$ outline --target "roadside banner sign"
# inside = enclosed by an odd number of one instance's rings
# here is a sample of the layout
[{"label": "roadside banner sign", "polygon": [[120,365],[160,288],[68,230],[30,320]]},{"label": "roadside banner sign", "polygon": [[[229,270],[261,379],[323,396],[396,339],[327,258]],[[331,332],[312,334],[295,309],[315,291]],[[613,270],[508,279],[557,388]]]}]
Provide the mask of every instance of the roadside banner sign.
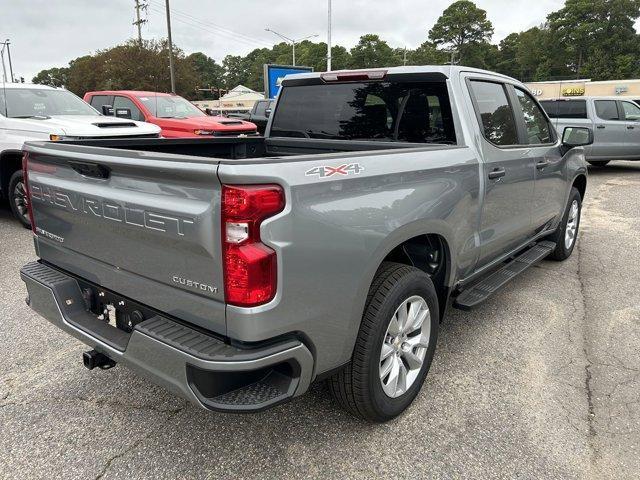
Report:
[{"label": "roadside banner sign", "polygon": [[264,75],[265,97],[272,99],[276,97],[280,89],[281,83],[285,76],[288,75],[298,73],[313,72],[313,67],[297,66],[288,66],[282,65],[264,64]]}]

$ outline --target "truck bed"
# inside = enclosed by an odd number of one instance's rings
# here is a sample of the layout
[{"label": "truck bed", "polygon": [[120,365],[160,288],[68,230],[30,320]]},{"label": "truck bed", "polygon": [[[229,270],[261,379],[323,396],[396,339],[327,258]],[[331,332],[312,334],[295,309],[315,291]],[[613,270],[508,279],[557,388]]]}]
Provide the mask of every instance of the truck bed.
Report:
[{"label": "truck bed", "polygon": [[[96,147],[112,149],[149,152],[197,157],[220,160],[269,159],[277,159],[288,156],[323,154],[345,152],[356,152],[413,148],[428,149],[448,147],[452,145],[436,144],[414,144],[402,142],[396,142],[312,139],[249,137],[238,138],[162,139],[87,140],[59,142],[55,145],[76,145],[80,147]],[[73,149],[77,151],[82,151],[100,153],[107,153],[96,150]],[[165,160],[172,160],[170,156]]]}]

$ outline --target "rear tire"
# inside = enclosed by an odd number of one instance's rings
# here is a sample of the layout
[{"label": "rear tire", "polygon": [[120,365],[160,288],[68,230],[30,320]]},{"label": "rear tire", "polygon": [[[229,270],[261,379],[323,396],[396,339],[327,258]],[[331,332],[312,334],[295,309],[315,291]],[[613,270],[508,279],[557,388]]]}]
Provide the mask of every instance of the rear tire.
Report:
[{"label": "rear tire", "polygon": [[587,162],[593,166],[599,167],[603,167],[607,165],[610,161],[609,160],[605,161],[589,161]]},{"label": "rear tire", "polygon": [[556,243],[556,249],[550,254],[548,258],[558,261],[562,261],[566,259],[571,255],[576,243],[579,229],[581,215],[582,203],[580,192],[574,186],[571,191],[566,209],[562,219],[556,231],[549,239]]},{"label": "rear tire", "polygon": [[328,380],[329,390],[340,405],[354,415],[367,420],[377,422],[388,421],[403,412],[413,401],[419,392],[430,367],[436,347],[439,323],[438,300],[434,286],[429,276],[417,268],[397,263],[385,262],[378,271],[370,288],[360,328],[350,364]]},{"label": "rear tire", "polygon": [[20,170],[14,172],[10,178],[8,192],[8,196],[11,210],[18,221],[26,228],[31,228],[30,218],[28,212],[28,203],[22,171]]}]

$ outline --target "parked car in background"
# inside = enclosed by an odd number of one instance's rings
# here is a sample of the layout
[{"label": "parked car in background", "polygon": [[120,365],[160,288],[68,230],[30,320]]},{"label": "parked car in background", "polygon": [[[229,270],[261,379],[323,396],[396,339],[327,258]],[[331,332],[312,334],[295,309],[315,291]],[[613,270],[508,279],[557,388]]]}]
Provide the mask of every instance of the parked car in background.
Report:
[{"label": "parked car in background", "polygon": [[541,104],[553,122],[557,130],[561,131],[568,126],[586,126],[593,129],[594,135],[594,144],[585,148],[586,161],[595,166],[605,166],[612,160],[640,160],[640,107],[633,100],[619,97],[581,97],[579,98],[561,98],[542,100]]},{"label": "parked car in background", "polygon": [[0,89],[0,196],[9,200],[12,211],[18,220],[26,227],[30,226],[22,170],[22,146],[26,140],[75,140],[95,138],[157,138],[161,129],[155,125],[124,119],[105,117],[78,97],[65,89],[33,84],[4,83]]},{"label": "parked car in background", "polygon": [[257,126],[259,134],[264,134],[270,116],[274,105],[275,105],[275,100],[258,100],[250,111],[246,113],[230,113],[227,115],[231,118],[235,118],[245,120],[253,123]]},{"label": "parked car in background", "polygon": [[209,116],[189,101],[177,95],[163,93],[140,91],[97,91],[85,93],[84,100],[107,115],[107,113],[120,117],[149,122],[160,127],[164,138],[188,138],[251,135],[257,134],[257,129],[254,124],[237,119],[231,119],[220,116]]},{"label": "parked car in background", "polygon": [[[22,268],[31,308],[60,328],[89,345],[84,366],[109,368],[121,362],[206,409],[230,412],[260,411],[306,392],[313,381],[328,380],[331,393],[350,413],[374,421],[386,421],[402,413],[419,393],[433,358],[441,319],[451,300],[456,308],[470,309],[545,256],[564,261],[574,249],[587,182],[583,148],[593,138],[589,128],[567,127],[558,135],[538,103],[522,83],[502,75],[464,67],[399,67],[383,70],[316,73],[286,76],[265,137],[193,140],[173,139],[112,142],[89,141],[63,145],[32,141],[25,146],[25,162],[33,216],[36,251],[41,260]],[[96,172],[78,173],[77,163],[96,166]]]}]

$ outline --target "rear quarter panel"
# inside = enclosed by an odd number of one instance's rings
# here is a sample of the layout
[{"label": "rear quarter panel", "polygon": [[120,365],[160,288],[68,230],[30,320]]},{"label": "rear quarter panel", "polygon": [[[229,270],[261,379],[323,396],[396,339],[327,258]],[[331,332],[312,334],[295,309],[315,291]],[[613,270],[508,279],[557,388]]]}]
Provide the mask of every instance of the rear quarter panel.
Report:
[{"label": "rear quarter panel", "polygon": [[[427,233],[439,234],[447,241],[451,255],[452,272],[449,281],[470,272],[476,261],[475,235],[479,211],[479,162],[472,150],[464,147],[439,148],[313,156],[313,160],[287,158],[282,161],[266,162],[260,165],[235,163],[221,164],[218,172],[221,183],[249,184],[256,183],[279,183],[285,190],[287,205],[283,212],[263,223],[261,231],[262,240],[278,252],[278,294],[268,305],[250,309],[227,306],[228,336],[246,341],[256,341],[295,331],[304,331],[315,347],[317,371],[321,373],[344,363],[350,358],[369,287],[376,271],[387,254],[404,240]],[[359,174],[321,176],[307,173],[317,167],[327,166],[334,167],[355,163],[362,169]]]}]

